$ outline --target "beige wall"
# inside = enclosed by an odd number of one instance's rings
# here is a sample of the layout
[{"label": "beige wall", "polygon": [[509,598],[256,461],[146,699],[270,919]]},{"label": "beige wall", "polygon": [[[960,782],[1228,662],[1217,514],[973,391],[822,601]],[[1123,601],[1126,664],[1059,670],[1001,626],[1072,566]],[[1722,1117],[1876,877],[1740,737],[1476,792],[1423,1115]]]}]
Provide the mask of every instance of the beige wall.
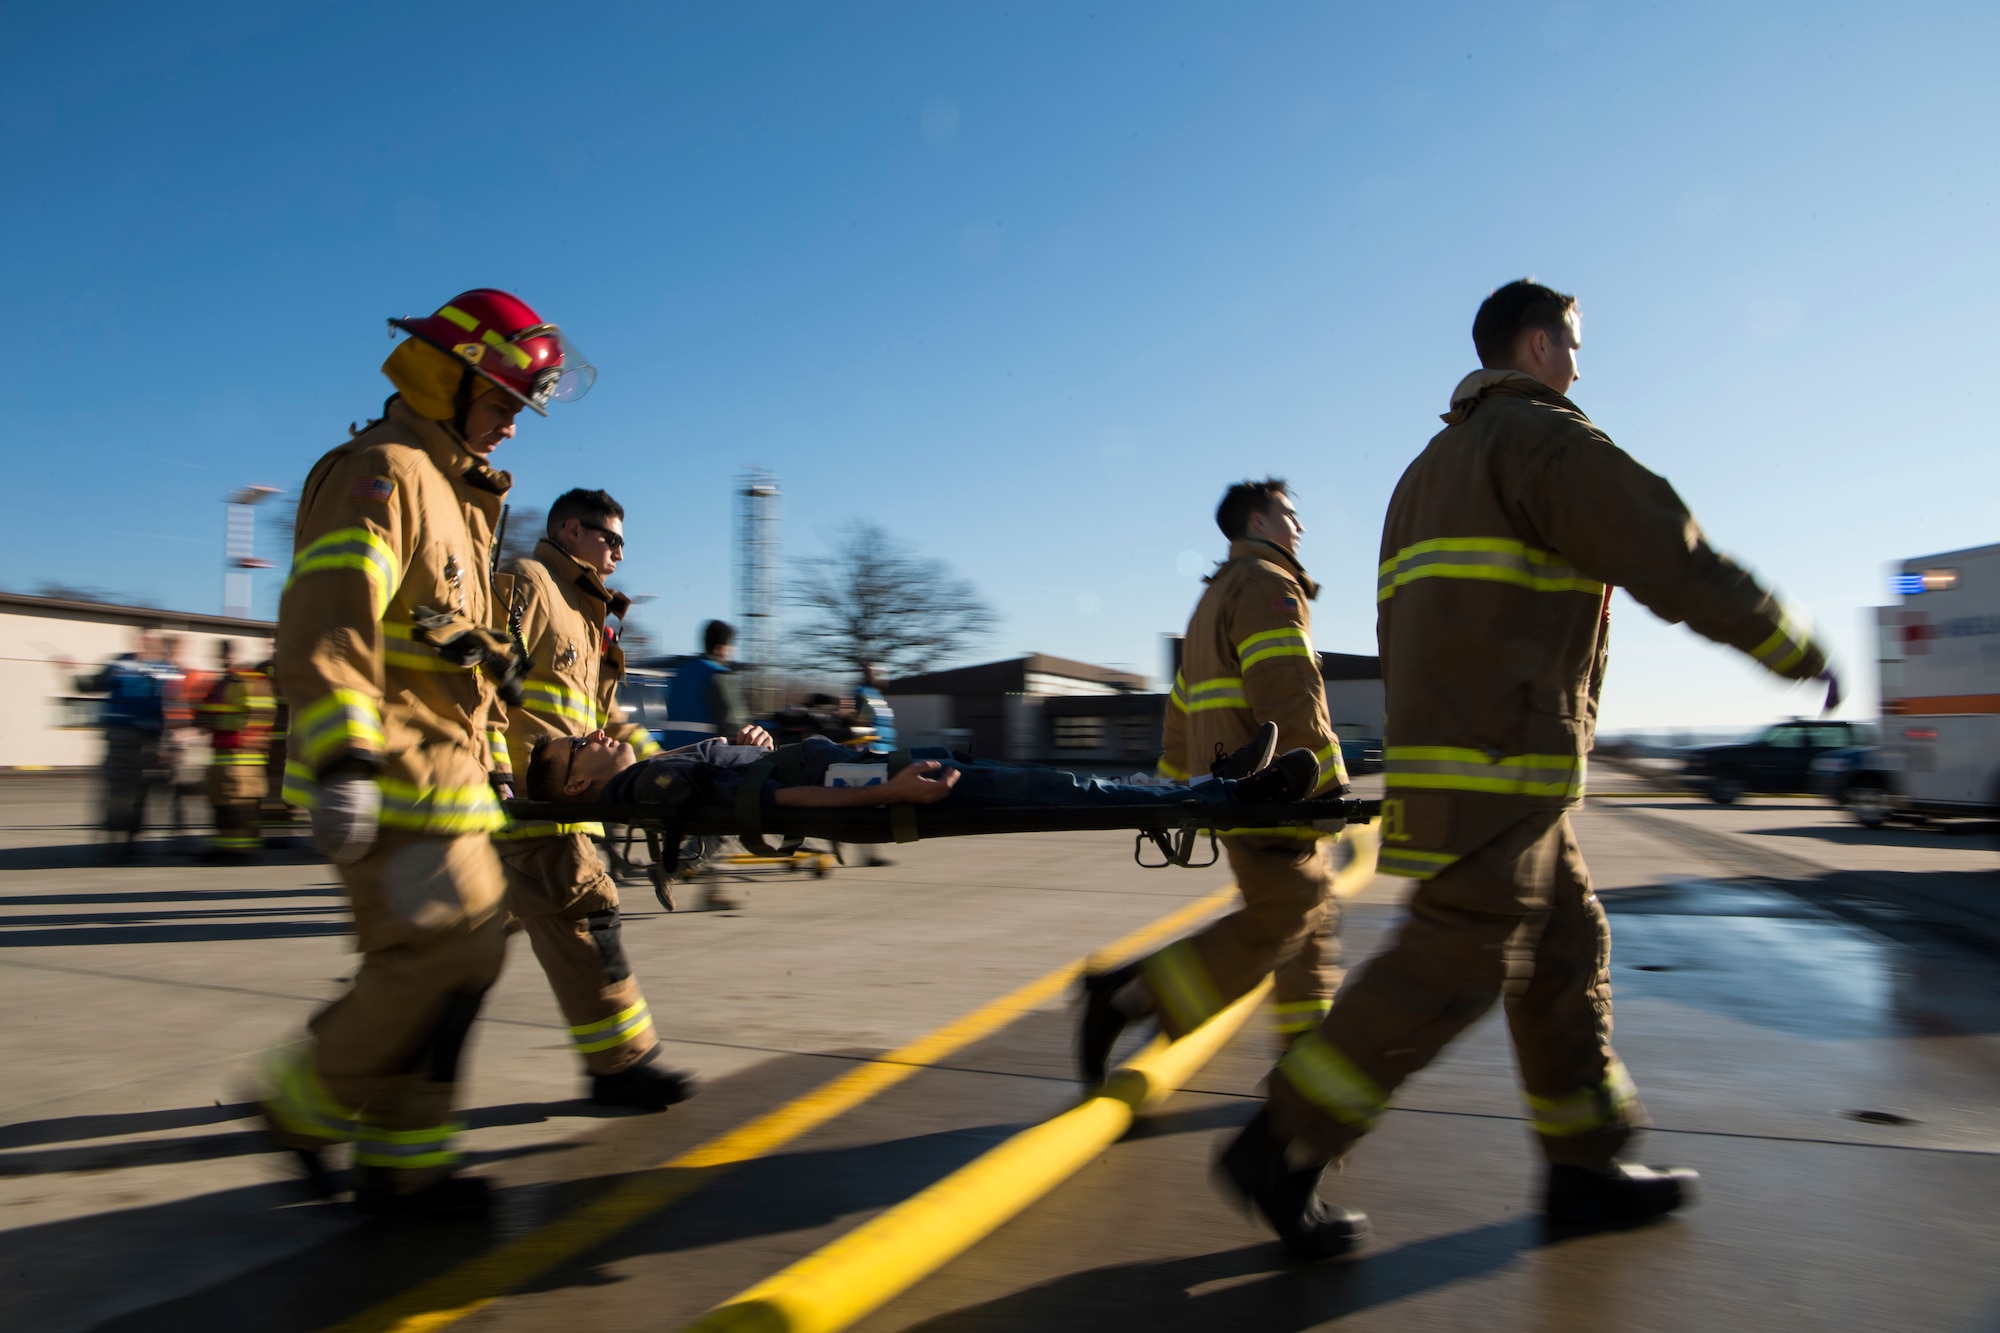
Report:
[{"label": "beige wall", "polygon": [[[75,695],[74,676],[93,673],[109,660],[134,648],[135,624],[97,617],[67,616],[0,608],[0,768],[83,767],[99,763],[102,749],[100,734],[92,725],[63,725],[83,718],[66,713],[62,700]],[[270,654],[269,637],[169,626],[164,632],[180,637],[182,664],[212,671],[216,660],[216,645],[223,637],[235,640],[239,661],[259,662]]]}]

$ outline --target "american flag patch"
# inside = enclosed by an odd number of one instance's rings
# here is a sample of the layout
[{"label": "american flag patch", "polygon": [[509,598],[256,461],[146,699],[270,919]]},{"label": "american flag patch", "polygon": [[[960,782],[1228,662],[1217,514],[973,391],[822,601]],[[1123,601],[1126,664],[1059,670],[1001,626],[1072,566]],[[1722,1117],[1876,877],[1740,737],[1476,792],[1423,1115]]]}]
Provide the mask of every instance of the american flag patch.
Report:
[{"label": "american flag patch", "polygon": [[1289,596],[1271,598],[1271,609],[1275,612],[1281,614],[1295,614],[1299,609],[1299,603],[1297,599]]},{"label": "american flag patch", "polygon": [[386,477],[369,477],[356,480],[350,491],[350,497],[354,499],[385,503],[393,496],[395,485],[393,479]]}]

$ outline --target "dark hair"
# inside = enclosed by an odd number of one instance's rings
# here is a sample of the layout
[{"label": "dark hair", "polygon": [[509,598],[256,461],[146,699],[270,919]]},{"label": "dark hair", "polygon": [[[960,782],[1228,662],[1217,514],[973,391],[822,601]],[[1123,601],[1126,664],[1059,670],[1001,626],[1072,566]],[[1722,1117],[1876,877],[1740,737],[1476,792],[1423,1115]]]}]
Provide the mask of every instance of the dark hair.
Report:
[{"label": "dark hair", "polygon": [[554,748],[556,744],[568,745],[569,737],[551,734],[538,740],[533,745],[523,785],[526,799],[533,801],[559,802],[565,799],[555,777]]},{"label": "dark hair", "polygon": [[1217,508],[1215,519],[1224,536],[1233,541],[1246,535],[1252,514],[1266,512],[1278,497],[1290,495],[1288,483],[1282,479],[1268,478],[1260,482],[1245,481],[1234,484],[1226,492]]},{"label": "dark hair", "polygon": [[1538,328],[1555,336],[1561,331],[1567,316],[1577,308],[1576,297],[1558,292],[1527,278],[1508,283],[1492,292],[1480,306],[1472,326],[1472,336],[1481,365],[1487,368],[1504,368],[1512,362],[1521,335]]},{"label": "dark hair", "polygon": [[716,648],[734,643],[736,635],[734,628],[726,622],[719,620],[711,620],[705,625],[703,633],[703,647],[705,653],[712,653]]},{"label": "dark hair", "polygon": [[557,498],[549,510],[547,520],[547,534],[554,538],[564,523],[575,517],[587,525],[603,526],[611,519],[624,519],[625,512],[620,504],[604,490],[572,489]]}]

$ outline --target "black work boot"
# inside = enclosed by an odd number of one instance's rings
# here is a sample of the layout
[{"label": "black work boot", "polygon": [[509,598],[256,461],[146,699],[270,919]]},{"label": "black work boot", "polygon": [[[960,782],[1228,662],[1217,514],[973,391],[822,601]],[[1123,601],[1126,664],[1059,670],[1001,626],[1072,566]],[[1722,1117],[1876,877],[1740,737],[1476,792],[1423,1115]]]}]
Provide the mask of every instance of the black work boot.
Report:
[{"label": "black work boot", "polygon": [[657,1112],[691,1097],[697,1089],[697,1079],[692,1073],[657,1067],[649,1062],[635,1065],[613,1074],[591,1074],[591,1101],[595,1105],[625,1107]]},{"label": "black work boot", "polygon": [[419,1190],[399,1194],[392,1189],[390,1172],[380,1169],[357,1168],[353,1175],[353,1203],[357,1210],[375,1217],[439,1220],[482,1216],[490,1209],[492,1188],[484,1177],[448,1175]]},{"label": "black work boot", "polygon": [[1287,1164],[1285,1148],[1273,1135],[1268,1107],[1259,1111],[1217,1159],[1217,1173],[1246,1204],[1254,1205],[1294,1257],[1311,1262],[1338,1257],[1360,1246],[1371,1230],[1365,1214],[1329,1205],[1318,1197],[1317,1188],[1326,1165],[1296,1169]]},{"label": "black work boot", "polygon": [[1278,731],[1276,723],[1267,721],[1261,724],[1252,739],[1232,754],[1223,755],[1221,743],[1216,744],[1216,757],[1211,766],[1211,775],[1218,779],[1240,779],[1245,778],[1267,767],[1275,754]]},{"label": "black work boot", "polygon": [[1131,963],[1107,972],[1083,975],[1081,982],[1083,1009],[1077,1035],[1077,1057],[1080,1077],[1086,1085],[1096,1085],[1104,1079],[1112,1047],[1132,1017],[1115,1003],[1116,994],[1142,975],[1140,964]]},{"label": "black work boot", "polygon": [[1233,797],[1236,801],[1252,803],[1287,803],[1306,799],[1319,782],[1319,763],[1312,750],[1296,747],[1279,756],[1257,773],[1234,783]]},{"label": "black work boot", "polygon": [[1615,1226],[1639,1222],[1665,1214],[1696,1200],[1699,1177],[1694,1169],[1679,1167],[1652,1167],[1615,1161],[1601,1170],[1554,1164],[1549,1170],[1544,1207],[1548,1223],[1558,1226]]}]

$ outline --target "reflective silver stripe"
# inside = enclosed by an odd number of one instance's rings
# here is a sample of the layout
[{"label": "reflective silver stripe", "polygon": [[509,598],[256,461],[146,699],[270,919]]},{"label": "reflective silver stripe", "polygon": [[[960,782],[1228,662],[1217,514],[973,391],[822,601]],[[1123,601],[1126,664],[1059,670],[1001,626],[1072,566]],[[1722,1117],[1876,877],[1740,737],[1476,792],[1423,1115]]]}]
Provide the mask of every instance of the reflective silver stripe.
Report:
[{"label": "reflective silver stripe", "polygon": [[1572,1137],[1624,1120],[1637,1099],[1636,1089],[1622,1062],[1612,1059],[1601,1084],[1551,1098],[1523,1094],[1536,1132],[1548,1137]]},{"label": "reflective silver stripe", "polygon": [[1809,634],[1797,626],[1789,612],[1781,610],[1779,627],[1751,653],[1754,658],[1773,672],[1783,674],[1804,658],[1811,649],[1812,641]]},{"label": "reflective silver stripe", "polygon": [[610,1018],[591,1024],[570,1028],[571,1036],[579,1052],[585,1054],[599,1052],[629,1042],[653,1027],[649,1007],[643,999]]},{"label": "reflective silver stripe", "polygon": [[1454,789],[1496,793],[1555,796],[1581,795],[1583,769],[1575,755],[1535,754],[1512,756],[1491,756],[1480,750],[1461,747],[1427,746],[1389,747],[1384,752],[1385,786],[1392,788]]},{"label": "reflective silver stripe", "polygon": [[1394,848],[1384,845],[1378,853],[1377,869],[1380,873],[1422,880],[1430,879],[1459,859],[1459,855]]}]

